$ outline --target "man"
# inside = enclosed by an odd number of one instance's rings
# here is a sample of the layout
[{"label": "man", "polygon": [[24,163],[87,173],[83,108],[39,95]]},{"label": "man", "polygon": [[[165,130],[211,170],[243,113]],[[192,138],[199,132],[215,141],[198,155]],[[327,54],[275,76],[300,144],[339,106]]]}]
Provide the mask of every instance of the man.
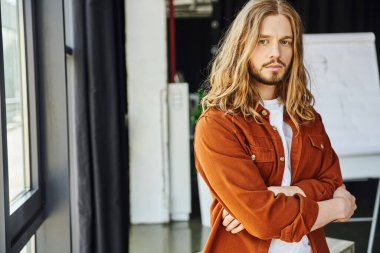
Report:
[{"label": "man", "polygon": [[222,253],[270,252],[275,253],[293,252],[302,253],[322,253],[329,252],[323,230],[323,226],[335,220],[346,221],[350,218],[356,208],[355,199],[344,187],[337,156],[326,133],[320,115],[312,108],[313,96],[307,88],[307,74],[303,63],[302,28],[300,17],[288,3],[282,0],[258,0],[248,2],[238,15],[229,29],[213,62],[209,82],[211,87],[208,93],[202,101],[204,111],[197,123],[194,144],[196,167],[209,187],[214,199],[211,208],[211,231],[203,253],[215,252]]}]

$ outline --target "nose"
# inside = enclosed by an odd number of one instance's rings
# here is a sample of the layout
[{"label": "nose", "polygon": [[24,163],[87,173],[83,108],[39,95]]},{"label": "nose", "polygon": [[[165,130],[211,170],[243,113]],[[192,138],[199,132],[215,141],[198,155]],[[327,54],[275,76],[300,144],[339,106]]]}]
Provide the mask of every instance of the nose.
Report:
[{"label": "nose", "polygon": [[272,58],[276,59],[280,57],[280,50],[279,45],[280,47],[279,43],[273,43],[270,50],[270,58]]}]

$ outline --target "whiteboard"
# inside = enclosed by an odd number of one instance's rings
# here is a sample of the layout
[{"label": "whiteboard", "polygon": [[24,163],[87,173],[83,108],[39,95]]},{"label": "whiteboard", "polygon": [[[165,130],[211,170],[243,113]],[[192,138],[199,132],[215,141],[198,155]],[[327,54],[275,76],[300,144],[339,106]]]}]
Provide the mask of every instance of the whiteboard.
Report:
[{"label": "whiteboard", "polygon": [[305,65],[310,75],[309,87],[315,98],[315,108],[321,115],[327,132],[330,138],[333,147],[339,156],[344,156],[370,154],[380,154],[380,89],[378,68],[375,44],[375,37],[373,33],[355,33],[351,34],[314,34],[304,35],[304,59]]}]

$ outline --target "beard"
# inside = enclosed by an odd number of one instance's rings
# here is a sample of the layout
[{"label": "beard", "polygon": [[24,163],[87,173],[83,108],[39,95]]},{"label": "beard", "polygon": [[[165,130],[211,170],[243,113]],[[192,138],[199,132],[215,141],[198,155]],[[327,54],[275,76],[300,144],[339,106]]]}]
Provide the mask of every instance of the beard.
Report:
[{"label": "beard", "polygon": [[[289,67],[285,65],[286,64],[279,60],[278,59],[277,63],[282,65],[283,67],[284,65],[285,70],[283,73],[277,72],[272,72],[270,76],[271,77],[266,77],[260,73],[261,72],[257,69],[251,64],[251,67],[249,68],[249,72],[251,79],[257,82],[261,83],[265,85],[276,86],[280,85],[288,78],[289,72]],[[262,69],[269,65],[277,62],[273,60],[271,62],[264,64],[263,63]]]}]

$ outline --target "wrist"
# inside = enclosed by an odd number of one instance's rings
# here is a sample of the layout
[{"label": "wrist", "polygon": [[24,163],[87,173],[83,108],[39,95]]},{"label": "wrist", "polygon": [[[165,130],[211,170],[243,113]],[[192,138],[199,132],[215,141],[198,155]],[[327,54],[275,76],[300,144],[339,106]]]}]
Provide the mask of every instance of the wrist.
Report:
[{"label": "wrist", "polygon": [[330,200],[334,201],[334,205],[336,208],[335,212],[337,217],[335,218],[337,219],[341,219],[345,217],[345,206],[344,199],[340,197],[336,197]]},{"label": "wrist", "polygon": [[337,199],[328,199],[330,200],[326,200],[317,202],[318,206],[318,215],[314,225],[312,226],[311,231],[313,231],[319,228],[324,226],[329,223],[339,219],[341,216],[341,212],[340,208],[341,204],[341,200]]}]

